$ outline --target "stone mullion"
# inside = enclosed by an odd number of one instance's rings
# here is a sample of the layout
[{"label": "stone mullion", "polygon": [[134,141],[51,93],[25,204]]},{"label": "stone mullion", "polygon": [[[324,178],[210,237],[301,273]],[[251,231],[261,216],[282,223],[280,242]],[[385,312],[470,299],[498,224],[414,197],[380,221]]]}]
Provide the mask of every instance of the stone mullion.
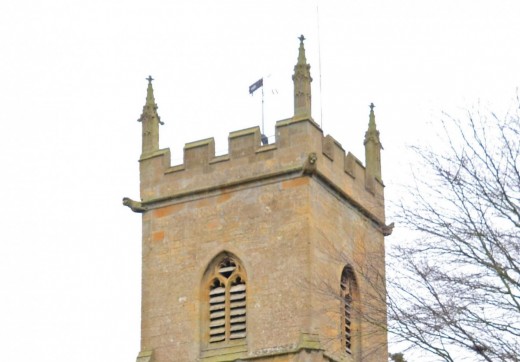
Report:
[{"label": "stone mullion", "polygon": [[225,288],[226,289],[225,294],[225,340],[226,342],[230,340],[231,332],[231,294],[230,290],[231,288],[231,284],[229,281],[229,277],[226,281]]}]

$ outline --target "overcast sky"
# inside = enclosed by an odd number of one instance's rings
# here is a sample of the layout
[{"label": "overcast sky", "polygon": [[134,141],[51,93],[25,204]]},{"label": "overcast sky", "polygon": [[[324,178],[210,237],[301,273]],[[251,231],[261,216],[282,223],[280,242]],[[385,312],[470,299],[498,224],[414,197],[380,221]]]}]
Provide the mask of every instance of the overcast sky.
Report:
[{"label": "overcast sky", "polygon": [[[311,65],[314,119],[347,150],[364,160],[363,137],[367,126],[370,101],[375,103],[376,119],[384,147],[383,176],[389,201],[398,197],[395,186],[409,170],[405,145],[425,141],[444,110],[455,115],[478,104],[502,114],[512,105],[520,80],[520,21],[520,2],[467,0],[319,1],[296,0],[260,1],[205,1],[15,0],[0,4],[0,23],[1,187],[4,206],[0,208],[1,231],[0,268],[0,359],[4,361],[134,361],[139,350],[140,316],[141,219],[120,204],[123,196],[139,199],[138,166],[141,145],[139,117],[146,97],[146,77],[152,74],[159,114],[165,123],[161,128],[160,147],[170,147],[174,164],[181,162],[184,143],[215,136],[217,153],[227,153],[227,133],[261,124],[261,92],[248,95],[248,86],[263,76],[265,99],[265,134],[273,136],[275,121],[292,116],[292,72],[297,59],[298,35],[305,34],[308,60]],[[386,242],[398,243],[399,229]]]}]

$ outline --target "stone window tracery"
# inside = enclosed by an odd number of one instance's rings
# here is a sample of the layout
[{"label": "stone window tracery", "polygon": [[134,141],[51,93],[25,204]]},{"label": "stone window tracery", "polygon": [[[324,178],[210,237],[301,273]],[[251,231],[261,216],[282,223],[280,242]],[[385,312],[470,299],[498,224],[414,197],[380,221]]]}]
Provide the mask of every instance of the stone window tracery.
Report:
[{"label": "stone window tracery", "polygon": [[209,339],[208,341],[210,345],[242,339],[246,338],[246,286],[245,275],[240,264],[233,258],[226,255],[215,264],[210,280],[209,287]]}]

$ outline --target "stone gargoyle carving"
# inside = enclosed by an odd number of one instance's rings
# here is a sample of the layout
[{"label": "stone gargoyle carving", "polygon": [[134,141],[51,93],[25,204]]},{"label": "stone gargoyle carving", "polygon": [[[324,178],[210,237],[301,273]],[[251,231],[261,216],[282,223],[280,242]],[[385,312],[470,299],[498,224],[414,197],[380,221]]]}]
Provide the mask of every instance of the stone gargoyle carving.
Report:
[{"label": "stone gargoyle carving", "polygon": [[316,170],[317,156],[315,152],[309,154],[307,159],[304,164],[303,169],[303,173],[306,174],[313,174]]},{"label": "stone gargoyle carving", "polygon": [[394,223],[392,221],[392,223],[388,225],[384,225],[382,228],[382,232],[384,236],[388,236],[391,235],[394,227]]},{"label": "stone gargoyle carving", "polygon": [[146,208],[142,206],[142,203],[137,201],[135,201],[127,197],[124,197],[123,200],[123,205],[128,207],[134,212],[138,213],[142,213],[146,211]]}]

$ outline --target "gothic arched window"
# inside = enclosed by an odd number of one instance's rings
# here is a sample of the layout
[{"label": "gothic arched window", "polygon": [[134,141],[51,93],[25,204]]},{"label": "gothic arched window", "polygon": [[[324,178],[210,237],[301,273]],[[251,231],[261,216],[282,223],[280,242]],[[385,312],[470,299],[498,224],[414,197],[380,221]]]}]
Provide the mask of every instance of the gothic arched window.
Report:
[{"label": "gothic arched window", "polygon": [[354,338],[354,331],[357,327],[355,301],[356,292],[357,285],[354,273],[350,266],[346,266],[343,270],[341,278],[341,282],[342,312],[342,319],[341,323],[342,329],[342,337],[344,349],[347,354],[352,354]]},{"label": "gothic arched window", "polygon": [[246,285],[245,272],[237,259],[229,255],[225,254],[215,260],[210,265],[208,280],[210,281],[207,290],[209,301],[208,306],[209,310],[208,333],[208,344],[214,344],[243,339],[246,337]]}]

